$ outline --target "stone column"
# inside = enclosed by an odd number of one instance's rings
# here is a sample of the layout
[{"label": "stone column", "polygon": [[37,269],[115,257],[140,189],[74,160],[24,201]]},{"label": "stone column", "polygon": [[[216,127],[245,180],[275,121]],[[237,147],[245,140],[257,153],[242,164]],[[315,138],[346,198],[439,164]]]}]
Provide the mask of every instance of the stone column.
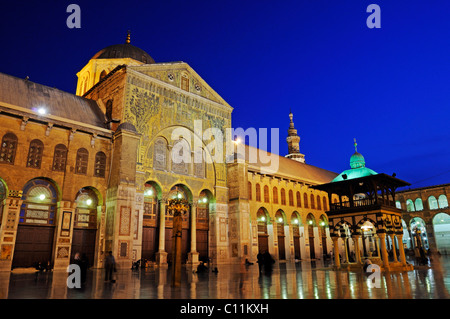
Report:
[{"label": "stone column", "polygon": [[348,238],[345,236],[346,237],[342,237],[342,238],[344,242],[344,251],[345,263],[347,263],[348,265],[349,261],[348,250],[348,246],[347,242]]},{"label": "stone column", "polygon": [[196,228],[197,208],[197,203],[194,202],[194,203],[191,208],[191,250],[188,254],[188,259],[187,263],[193,266],[197,265],[199,262],[198,258],[199,254],[196,250]]},{"label": "stone column", "polygon": [[403,233],[401,234],[396,235],[399,246],[400,260],[402,264],[402,265],[406,266],[406,258],[403,243],[402,238],[403,240]]},{"label": "stone column", "polygon": [[385,268],[385,270],[389,270],[389,263],[388,256],[387,252],[385,238],[386,240],[386,233],[378,233],[378,237],[380,238],[380,245],[381,255],[383,263],[383,265]]},{"label": "stone column", "polygon": [[165,212],[166,210],[165,201],[160,199],[159,204],[159,246],[158,251],[156,254],[156,262],[158,266],[162,268],[166,268],[168,267],[167,258],[168,253],[165,250]]},{"label": "stone column", "polygon": [[389,236],[392,242],[393,258],[394,260],[392,261],[397,262],[397,256],[395,242],[394,233],[390,234],[389,235]]},{"label": "stone column", "polygon": [[362,263],[361,259],[360,248],[359,240],[361,237],[361,235],[352,235],[352,238],[355,244],[355,248],[356,262],[360,264]]},{"label": "stone column", "polygon": [[335,263],[336,268],[340,268],[340,261],[339,252],[338,241],[339,237],[335,236],[331,237],[331,238],[333,242],[334,251]]}]

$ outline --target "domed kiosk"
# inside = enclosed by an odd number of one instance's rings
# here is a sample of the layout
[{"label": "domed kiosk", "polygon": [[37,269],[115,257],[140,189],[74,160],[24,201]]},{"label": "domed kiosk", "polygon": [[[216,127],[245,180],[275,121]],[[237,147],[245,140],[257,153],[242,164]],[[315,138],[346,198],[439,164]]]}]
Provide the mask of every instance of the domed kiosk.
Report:
[{"label": "domed kiosk", "polygon": [[[327,213],[329,220],[330,236],[334,243],[335,268],[340,269],[351,269],[360,270],[363,266],[362,260],[378,265],[381,270],[411,270],[413,265],[407,264],[403,245],[402,211],[396,208],[395,203],[396,189],[410,184],[394,177],[382,173],[378,173],[366,167],[364,156],[357,151],[355,140],[355,152],[350,159],[350,169],[344,171],[329,183],[311,187],[327,192],[331,209]],[[388,247],[392,254],[390,262],[387,252]],[[344,256],[341,264],[340,256]]]}]

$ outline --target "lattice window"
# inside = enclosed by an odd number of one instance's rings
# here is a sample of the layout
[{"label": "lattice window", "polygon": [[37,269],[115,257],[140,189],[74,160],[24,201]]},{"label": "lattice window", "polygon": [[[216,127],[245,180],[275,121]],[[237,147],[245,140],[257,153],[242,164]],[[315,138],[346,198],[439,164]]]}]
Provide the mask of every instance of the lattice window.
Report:
[{"label": "lattice window", "polygon": [[289,196],[288,194],[289,198],[289,204],[290,206],[294,206],[294,202],[293,191],[291,190],[289,190]]},{"label": "lattice window", "polygon": [[56,144],[54,151],[54,155],[52,169],[54,171],[65,171],[65,168],[67,159],[67,155],[68,151],[66,146],[62,144],[58,144],[57,146]]},{"label": "lattice window", "polygon": [[286,197],[284,188],[282,188],[280,192],[281,199],[281,203],[282,205],[286,205]]},{"label": "lattice window", "polygon": [[94,176],[99,177],[105,177],[106,165],[106,155],[102,152],[97,152],[95,157]]},{"label": "lattice window", "polygon": [[270,202],[269,193],[269,189],[267,185],[265,185],[264,188],[264,202],[268,203]]},{"label": "lattice window", "polygon": [[183,74],[181,78],[181,89],[186,90],[184,91],[189,91],[189,80],[188,76]]},{"label": "lattice window", "polygon": [[315,209],[315,203],[314,196],[312,193],[310,196],[311,205],[311,209]]},{"label": "lattice window", "polygon": [[27,160],[27,167],[36,168],[40,168],[42,160],[42,155],[44,146],[41,140],[35,139],[30,142],[30,145]]},{"label": "lattice window", "polygon": [[15,157],[18,141],[17,136],[12,133],[7,133],[3,136],[0,149],[0,163],[3,163],[13,165]]},{"label": "lattice window", "polygon": [[206,176],[205,154],[204,150],[200,148],[201,149],[197,149],[194,155],[194,175],[197,177],[201,178],[205,178]]},{"label": "lattice window", "polygon": [[81,228],[89,228],[93,229],[97,228],[97,210],[98,202],[97,197],[94,191],[88,188],[83,188],[78,192],[76,199],[77,207],[75,213],[75,220],[74,227]]},{"label": "lattice window", "polygon": [[256,190],[255,193],[256,201],[261,201],[261,191],[260,186],[257,182],[256,186]]},{"label": "lattice window", "polygon": [[89,152],[84,148],[80,148],[77,152],[75,168],[75,173],[78,174],[86,175],[87,173],[88,164],[89,156]]},{"label": "lattice window", "polygon": [[23,203],[21,207],[19,222],[22,223],[38,225],[54,225],[56,214],[56,209],[57,195],[55,187],[45,180],[38,179],[30,181],[26,184],[23,190],[23,198],[22,196]]},{"label": "lattice window", "polygon": [[278,204],[278,191],[277,187],[274,187],[273,190],[273,203]]},{"label": "lattice window", "polygon": [[174,173],[188,175],[189,173],[189,165],[191,160],[190,155],[190,148],[188,143],[185,139],[180,139],[174,143],[172,150],[172,170]]},{"label": "lattice window", "polygon": [[167,168],[167,143],[165,139],[161,138],[157,138],[155,142],[154,147],[153,165],[155,169],[162,170],[166,170]]}]

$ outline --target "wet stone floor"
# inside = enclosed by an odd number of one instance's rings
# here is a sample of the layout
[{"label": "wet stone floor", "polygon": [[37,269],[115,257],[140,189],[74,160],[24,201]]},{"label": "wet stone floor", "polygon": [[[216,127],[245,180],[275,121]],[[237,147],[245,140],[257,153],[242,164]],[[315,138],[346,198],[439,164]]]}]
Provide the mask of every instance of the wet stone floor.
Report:
[{"label": "wet stone floor", "polygon": [[450,295],[450,256],[442,256],[434,259],[428,266],[415,266],[414,271],[382,273],[378,281],[370,279],[362,271],[335,271],[327,264],[321,261],[290,263],[276,263],[271,274],[259,274],[257,264],[248,266],[224,265],[218,267],[218,273],[208,272],[199,275],[183,267],[180,287],[171,286],[171,269],[119,269],[116,274],[117,281],[113,283],[104,281],[104,271],[100,269],[89,269],[86,282],[81,288],[67,288],[68,273],[63,271],[23,273],[7,272],[0,273],[0,299],[7,299],[448,299]]}]

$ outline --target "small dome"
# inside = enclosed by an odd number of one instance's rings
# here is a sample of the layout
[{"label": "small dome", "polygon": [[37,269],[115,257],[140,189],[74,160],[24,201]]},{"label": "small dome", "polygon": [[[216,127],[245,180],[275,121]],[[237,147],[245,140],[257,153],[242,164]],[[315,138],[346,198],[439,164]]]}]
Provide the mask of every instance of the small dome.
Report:
[{"label": "small dome", "polygon": [[365,167],[365,160],[362,154],[356,152],[351,156],[350,161],[350,167],[353,169],[358,168]]},{"label": "small dome", "polygon": [[94,55],[91,59],[109,59],[130,58],[139,61],[145,64],[151,64],[156,63],[151,56],[143,50],[139,48],[128,43],[123,44],[118,44],[109,46],[101,50]]}]

